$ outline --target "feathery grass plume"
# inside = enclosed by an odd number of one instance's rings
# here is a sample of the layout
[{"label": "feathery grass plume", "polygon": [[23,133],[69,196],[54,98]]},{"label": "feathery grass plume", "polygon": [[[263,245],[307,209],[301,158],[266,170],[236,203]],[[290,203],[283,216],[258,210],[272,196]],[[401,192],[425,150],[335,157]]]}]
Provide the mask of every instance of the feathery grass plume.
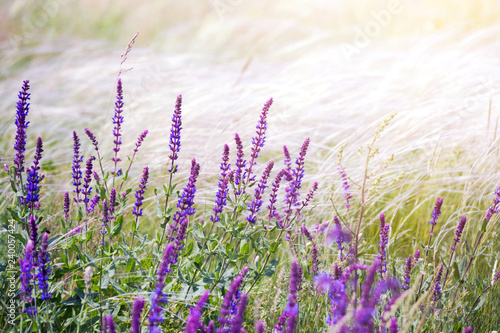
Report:
[{"label": "feathery grass plume", "polygon": [[299,275],[299,266],[296,261],[292,262],[290,278],[290,286],[287,306],[278,319],[278,323],[274,327],[275,331],[283,333],[285,332],[285,328],[288,328],[290,325],[294,327],[295,325],[295,319],[290,320],[290,318],[295,318],[299,312],[299,308],[297,303],[298,299],[297,293],[301,277]]},{"label": "feathery grass plume", "polygon": [[190,307],[190,314],[186,321],[185,333],[197,333],[199,328],[203,333],[204,329],[204,326],[201,320],[201,317],[205,304],[208,300],[210,292],[208,289],[202,295],[199,300],[195,307]]},{"label": "feathery grass plume", "polygon": [[350,192],[348,180],[347,176],[344,170],[339,166],[337,169],[341,176],[343,184],[344,193],[343,195],[346,202],[345,206],[348,213],[350,210],[350,200],[352,197],[352,196]]},{"label": "feathery grass plume", "polygon": [[85,176],[83,180],[83,186],[82,184],[83,189],[82,191],[83,197],[84,195],[83,201],[85,204],[86,210],[88,210],[88,204],[90,200],[90,197],[92,189],[91,184],[92,178],[93,160],[96,158],[92,156],[86,162]]},{"label": "feathery grass plume", "polygon": [[218,184],[218,191],[216,197],[215,207],[213,209],[214,213],[210,216],[211,222],[218,222],[220,219],[219,214],[221,214],[223,210],[226,205],[227,201],[228,181],[229,181],[228,172],[230,170],[229,157],[229,146],[225,143],[223,150],[222,158],[222,162],[220,166],[220,178]]},{"label": "feathery grass plume", "polygon": [[235,164],[236,168],[234,176],[235,191],[235,195],[239,195],[244,193],[243,182],[242,177],[243,179],[243,172],[247,162],[244,158],[243,145],[238,133],[235,133],[235,137],[234,137],[236,145],[237,153],[237,158]]},{"label": "feathery grass plume", "polygon": [[130,333],[141,333],[141,327],[140,329],[141,321],[141,314],[143,310],[145,305],[145,301],[144,298],[140,297],[136,297],[133,304],[131,320],[131,329]]},{"label": "feathery grass plume", "polygon": [[30,104],[29,102],[31,94],[27,92],[30,89],[29,80],[25,80],[21,89],[18,96],[19,100],[16,107],[16,115],[15,124],[17,129],[16,132],[14,149],[16,150],[16,154],[14,159],[14,163],[16,167],[16,174],[21,180],[21,173],[24,172],[25,152],[27,135],[26,130],[30,123],[26,121],[26,117],[28,116]]},{"label": "feathery grass plume", "polygon": [[75,188],[73,191],[75,194],[75,198],[73,198],[74,202],[78,203],[81,201],[80,196],[81,188],[80,190],[82,175],[80,164],[83,160],[83,156],[81,156],[79,151],[80,147],[80,141],[76,131],[73,131],[74,151],[72,169],[72,174],[73,184]]},{"label": "feathery grass plume", "polygon": [[180,150],[181,143],[180,141],[181,137],[180,135],[182,127],[182,121],[181,117],[182,113],[181,111],[182,101],[182,95],[178,95],[176,101],[175,108],[172,117],[172,122],[170,136],[170,141],[169,147],[171,152],[169,158],[171,161],[171,165],[167,172],[172,173],[176,173],[179,167],[174,163],[178,158],[178,154]]},{"label": "feathery grass plume", "polygon": [[63,216],[65,219],[66,221],[69,217],[70,204],[69,193],[69,192],[65,192],[63,204],[63,209],[64,213]]},{"label": "feathery grass plume", "polygon": [[380,215],[379,238],[379,249],[378,258],[380,267],[379,270],[381,278],[385,275],[387,271],[387,267],[386,248],[388,243],[390,226],[389,223],[385,223],[385,216],[382,212]]},{"label": "feathery grass plume", "polygon": [[267,115],[270,108],[274,100],[271,97],[265,104],[256,127],[256,135],[252,139],[252,144],[250,160],[248,164],[243,177],[245,180],[244,185],[248,185],[249,182],[254,180],[255,176],[252,170],[253,166],[256,165],[256,159],[258,158],[260,151],[263,147],[265,143],[266,138],[265,133],[267,129]]},{"label": "feathery grass plume", "polygon": [[49,293],[48,282],[48,275],[50,272],[50,265],[49,267],[50,256],[47,251],[48,247],[48,233],[45,232],[42,237],[40,252],[38,256],[38,274],[37,276],[39,284],[39,289],[41,292],[41,300],[47,300],[51,298],[53,294]]},{"label": "feathery grass plume", "polygon": [[115,105],[115,111],[114,115],[112,119],[114,125],[113,132],[114,139],[113,141],[114,145],[115,145],[113,149],[114,153],[114,157],[110,160],[114,162],[114,176],[118,175],[117,174],[117,164],[122,160],[118,156],[118,152],[120,151],[120,147],[122,143],[121,140],[121,128],[124,118],[122,115],[124,103],[123,102],[123,95],[122,82],[121,78],[118,78],[117,83],[117,95]]},{"label": "feathery grass plume", "polygon": [[32,302],[32,292],[33,288],[32,284],[33,276],[32,271],[34,264],[35,260],[34,258],[35,246],[32,240],[28,240],[25,250],[25,254],[24,259],[19,259],[20,268],[21,272],[20,278],[21,284],[20,296],[23,301],[28,304]]},{"label": "feathery grass plume", "polygon": [[239,301],[242,301],[238,296],[241,285],[244,278],[248,271],[248,267],[246,265],[242,270],[237,276],[231,283],[229,287],[224,296],[221,307],[220,312],[218,319],[220,325],[220,329],[216,332],[222,333],[229,329],[234,318],[231,318],[230,315],[233,314],[231,310],[232,307],[236,307]]},{"label": "feathery grass plume", "polygon": [[246,220],[254,225],[256,223],[257,213],[258,213],[263,202],[262,197],[264,192],[267,187],[267,181],[270,175],[272,169],[274,165],[274,161],[271,160],[266,167],[263,174],[261,179],[256,188],[254,198],[251,203],[247,207],[250,213]]},{"label": "feathery grass plume", "polygon": [[169,237],[171,242],[175,239],[174,234],[179,232],[179,229],[184,220],[195,213],[194,203],[194,199],[196,192],[196,183],[198,175],[200,170],[200,166],[195,159],[192,159],[191,172],[189,180],[180,197],[177,204],[178,211],[174,215],[172,219],[173,220],[170,226],[171,228],[171,234]]},{"label": "feathery grass plume", "polygon": [[149,168],[146,166],[143,170],[143,175],[140,181],[139,188],[136,192],[135,196],[137,200],[136,201],[133,208],[132,214],[136,215],[136,219],[140,216],[142,216],[142,212],[143,210],[141,207],[143,203],[144,197],[144,195],[149,176]]},{"label": "feathery grass plume", "polygon": [[162,261],[158,269],[157,276],[157,280],[156,285],[151,297],[151,306],[149,316],[149,329],[150,333],[161,333],[161,329],[159,326],[163,321],[163,315],[164,307],[167,303],[167,295],[163,291],[165,284],[165,280],[168,275],[171,271],[171,265],[174,263],[173,258],[173,254],[174,248],[173,244],[169,243],[166,247],[163,256]]}]

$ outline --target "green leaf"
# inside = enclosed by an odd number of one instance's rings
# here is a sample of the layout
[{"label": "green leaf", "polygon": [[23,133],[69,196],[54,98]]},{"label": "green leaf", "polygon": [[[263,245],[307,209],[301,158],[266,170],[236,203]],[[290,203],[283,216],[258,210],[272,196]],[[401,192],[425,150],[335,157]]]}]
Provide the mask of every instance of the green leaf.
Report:
[{"label": "green leaf", "polygon": [[240,252],[240,254],[244,255],[249,253],[250,247],[250,243],[245,241],[244,242],[241,247]]},{"label": "green leaf", "polygon": [[277,242],[273,242],[270,247],[270,253],[275,253],[275,252],[279,247],[281,243],[280,241],[275,241]]},{"label": "green leaf", "polygon": [[457,281],[461,280],[460,279],[460,270],[458,265],[457,262],[455,262],[453,263],[454,271],[454,276]]},{"label": "green leaf", "polygon": [[116,222],[113,228],[111,235],[114,236],[118,235],[120,232],[122,228],[123,222],[123,215],[119,215],[116,220]]},{"label": "green leaf", "polygon": [[483,222],[484,223],[482,223],[480,231],[483,233],[486,232],[486,229],[488,222],[485,218]]}]

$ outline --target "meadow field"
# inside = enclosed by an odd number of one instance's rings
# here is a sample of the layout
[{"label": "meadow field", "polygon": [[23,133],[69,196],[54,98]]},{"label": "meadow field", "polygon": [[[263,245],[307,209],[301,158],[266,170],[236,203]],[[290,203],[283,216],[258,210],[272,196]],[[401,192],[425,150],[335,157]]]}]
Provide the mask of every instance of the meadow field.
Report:
[{"label": "meadow field", "polygon": [[119,2],[87,0],[50,0],[43,2],[11,1],[0,2],[0,156],[3,168],[0,180],[0,292],[0,332],[491,332],[500,330],[500,286],[498,207],[500,200],[499,94],[500,88],[500,1],[473,0],[251,1],[244,0]]}]

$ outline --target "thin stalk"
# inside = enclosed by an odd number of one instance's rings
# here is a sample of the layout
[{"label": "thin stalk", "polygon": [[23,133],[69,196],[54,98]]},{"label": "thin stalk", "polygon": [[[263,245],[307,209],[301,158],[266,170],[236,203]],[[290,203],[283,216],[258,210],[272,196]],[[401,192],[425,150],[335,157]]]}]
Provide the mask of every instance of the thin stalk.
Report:
[{"label": "thin stalk", "polygon": [[[484,234],[484,232],[481,232],[477,241],[474,249],[470,260],[466,269],[463,275],[460,280],[460,284],[462,284],[465,277],[471,265],[481,240]],[[459,288],[460,290],[460,285],[455,291],[452,303],[454,302],[458,292]]]}]

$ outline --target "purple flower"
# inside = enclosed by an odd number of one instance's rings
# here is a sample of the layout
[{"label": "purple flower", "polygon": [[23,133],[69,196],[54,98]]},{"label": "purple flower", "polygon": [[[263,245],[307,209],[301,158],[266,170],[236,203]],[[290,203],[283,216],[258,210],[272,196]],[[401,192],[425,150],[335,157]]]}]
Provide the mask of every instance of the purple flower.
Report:
[{"label": "purple flower", "polygon": [[433,297],[431,299],[432,303],[433,301],[433,305],[430,310],[434,310],[434,308],[439,300],[441,296],[441,282],[443,270],[443,265],[441,264],[440,266],[437,274],[434,281],[433,293]]},{"label": "purple flower", "polygon": [[96,194],[92,200],[90,202],[87,210],[88,214],[92,214],[94,212],[95,208],[95,206],[99,203],[100,199],[99,195]]},{"label": "purple flower", "polygon": [[262,321],[258,321],[260,322],[257,322],[256,329],[256,333],[264,333],[265,331],[264,325]]},{"label": "purple flower", "polygon": [[229,287],[224,296],[220,311],[220,315],[218,318],[221,328],[218,332],[224,332],[228,331],[230,325],[233,320],[233,318],[228,317],[231,313],[231,307],[235,307],[240,300],[238,296],[241,285],[244,277],[248,271],[248,267],[244,267],[238,275],[231,283]]},{"label": "purple flower", "polygon": [[178,166],[174,164],[178,157],[178,154],[180,150],[180,135],[182,127],[181,128],[182,123],[181,114],[182,99],[182,95],[177,96],[175,108],[172,118],[172,121],[170,137],[170,142],[169,146],[171,151],[169,158],[171,161],[171,166],[168,172],[173,173],[177,172]]},{"label": "purple flower", "polygon": [[244,193],[244,189],[242,187],[243,183],[242,179],[243,175],[243,171],[247,162],[244,159],[243,144],[237,132],[235,135],[235,140],[237,152],[236,166],[236,170],[234,176],[236,189],[235,190],[235,194],[238,195]]},{"label": "purple flower", "polygon": [[334,269],[334,279],[337,280],[341,279],[342,273],[342,267],[337,265],[338,264],[335,264]]},{"label": "purple flower", "polygon": [[203,313],[203,308],[208,300],[210,292],[206,290],[199,300],[195,307],[190,308],[190,314],[187,319],[186,324],[185,333],[197,333],[200,328],[203,332],[203,325],[201,321],[200,322],[202,311]]},{"label": "purple flower", "polygon": [[116,189],[114,188],[112,188],[110,192],[109,207],[108,207],[110,214],[113,214],[117,205],[116,198]]},{"label": "purple flower", "polygon": [[244,331],[243,327],[242,327],[244,319],[244,314],[246,307],[248,295],[247,294],[243,294],[239,303],[238,307],[237,312],[232,322],[230,332],[233,333],[243,333]]},{"label": "purple flower", "polygon": [[270,161],[266,167],[263,174],[261,179],[256,188],[254,198],[250,204],[247,207],[251,214],[247,217],[247,221],[253,224],[257,223],[256,222],[256,216],[259,211],[262,204],[263,203],[262,196],[264,192],[267,187],[267,181],[270,175],[272,169],[274,165],[274,161]]},{"label": "purple flower", "polygon": [[141,133],[137,140],[136,145],[135,143],[136,148],[134,149],[134,153],[135,155],[138,151],[143,142],[146,137],[148,133],[148,130],[146,130],[142,133]]},{"label": "purple flower", "polygon": [[255,161],[258,157],[261,149],[264,145],[266,140],[265,133],[267,129],[267,116],[269,109],[273,102],[273,100],[271,97],[265,104],[256,127],[256,136],[252,138],[252,144],[250,160],[245,171],[246,179],[245,183],[247,183],[253,179],[252,174],[252,169],[254,165],[257,165]]},{"label": "purple flower", "polygon": [[419,259],[420,255],[420,251],[421,250],[417,249],[413,257],[412,263],[412,267],[414,267],[417,263]]},{"label": "purple flower", "polygon": [[21,295],[21,299],[27,303],[31,303],[32,299],[32,291],[33,287],[30,282],[33,280],[33,276],[32,271],[34,260],[34,254],[35,248],[34,244],[32,240],[28,240],[25,251],[25,255],[24,259],[19,259],[21,274],[20,278],[21,282],[21,289],[20,291]]},{"label": "purple flower", "polygon": [[191,174],[187,184],[182,193],[177,203],[178,211],[174,214],[171,225],[172,233],[169,240],[174,241],[173,233],[176,232],[178,233],[181,223],[187,218],[195,213],[194,203],[194,199],[196,191],[196,184],[197,178],[199,174],[200,166],[195,159],[192,159]]},{"label": "purple flower", "polygon": [[73,131],[74,149],[73,161],[72,170],[73,185],[75,186],[75,190],[72,191],[75,193],[76,198],[73,200],[78,203],[82,200],[79,197],[81,191],[80,186],[82,185],[81,181],[82,175],[80,164],[83,160],[83,156],[79,156],[80,141],[76,131]]},{"label": "purple flower", "polygon": [[143,169],[143,175],[140,181],[139,190],[137,190],[135,196],[137,200],[133,208],[133,210],[132,214],[136,215],[138,218],[138,216],[142,216],[142,213],[143,209],[139,207],[141,207],[144,199],[144,195],[149,175],[149,170],[147,166]]},{"label": "purple flower", "polygon": [[385,223],[385,216],[382,212],[380,215],[380,225],[379,230],[380,236],[379,245],[379,249],[378,258],[380,267],[379,271],[382,278],[387,271],[387,267],[386,248],[388,243],[389,231],[390,227],[389,223]]},{"label": "purple flower", "polygon": [[50,257],[47,251],[48,247],[48,233],[43,233],[40,251],[38,258],[38,276],[37,274],[39,285],[39,289],[41,292],[41,300],[47,300],[52,298],[52,294],[48,292],[48,275],[50,272],[50,267],[48,264],[50,260]]},{"label": "purple flower", "polygon": [[30,104],[28,102],[30,99],[30,93],[28,93],[29,87],[29,80],[25,80],[21,89],[18,96],[19,100],[17,103],[16,112],[16,118],[15,122],[17,129],[16,133],[14,149],[17,151],[15,156],[14,163],[16,167],[17,174],[20,178],[22,172],[24,172],[25,151],[27,134],[26,135],[26,130],[29,124],[30,123],[25,120],[29,112],[29,108]]},{"label": "purple flower", "polygon": [[98,142],[94,134],[87,128],[83,129],[89,138],[97,153],[99,151],[98,148]]},{"label": "purple flower", "polygon": [[93,160],[96,159],[92,156],[87,160],[86,165],[85,176],[83,180],[83,186],[82,184],[83,189],[82,192],[84,196],[83,202],[85,203],[86,209],[87,211],[88,209],[88,204],[90,200],[90,196],[92,189],[91,185],[92,177]]},{"label": "purple flower", "polygon": [[173,255],[174,247],[170,242],[166,247],[164,253],[162,261],[158,269],[157,278],[156,289],[153,291],[151,299],[151,305],[149,317],[149,327],[150,333],[161,333],[161,328],[157,327],[163,322],[163,309],[167,302],[167,295],[163,292],[163,288],[165,284],[165,280],[167,276],[170,272],[170,267],[173,262]]},{"label": "purple flower", "polygon": [[489,222],[493,214],[498,213],[498,207],[497,207],[500,202],[500,187],[496,189],[495,192],[496,197],[495,197],[494,201],[486,213],[485,218],[487,223]]},{"label": "purple flower", "polygon": [[349,201],[352,197],[351,193],[350,195],[348,180],[347,176],[343,169],[342,169],[339,165],[338,170],[342,178],[343,183],[344,193],[343,195],[346,201],[345,207],[349,213],[350,207],[350,201]]},{"label": "purple flower", "polygon": [[431,226],[431,232],[430,230],[431,236],[433,233],[433,229],[437,222],[438,217],[441,215],[441,208],[443,203],[443,199],[442,198],[438,198],[436,202],[434,210],[432,214],[432,218],[430,222]]},{"label": "purple flower", "polygon": [[404,273],[402,289],[404,290],[408,290],[410,287],[410,277],[411,271],[413,267],[412,261],[412,257],[408,257],[405,269],[405,273]]},{"label": "purple flower", "polygon": [[43,147],[43,142],[41,137],[38,137],[36,146],[34,160],[33,164],[33,168],[36,170],[40,170],[40,168],[39,164],[42,157]]},{"label": "purple flower", "polygon": [[398,333],[398,326],[397,319],[394,317],[391,318],[390,327],[390,333]]},{"label": "purple flower", "polygon": [[[103,235],[107,234],[107,229],[106,229],[110,220],[109,209],[107,198],[103,200],[102,210],[102,214],[101,227],[102,227],[100,233]],[[104,246],[104,245],[101,241],[101,245]]]},{"label": "purple flower", "polygon": [[138,297],[134,300],[132,311],[131,326],[131,332],[129,333],[140,333],[141,331],[140,327],[141,323],[141,314],[143,310],[145,305],[145,301],[144,298]]},{"label": "purple flower", "polygon": [[288,227],[290,217],[292,212],[292,208],[298,204],[299,192],[302,184],[302,180],[304,175],[305,157],[310,141],[308,137],[304,142],[302,146],[300,151],[299,156],[296,160],[296,168],[292,170],[292,178],[286,190],[285,201],[285,211],[284,226]]},{"label": "purple flower", "polygon": [[[286,168],[286,169],[291,176],[292,171],[291,164],[291,157],[288,148],[285,146],[283,146],[284,156],[284,164]],[[287,180],[291,180],[291,178]]]},{"label": "purple flower", "polygon": [[34,254],[36,260],[36,248],[38,244],[38,227],[37,222],[35,216],[31,215],[29,217],[30,234],[30,238],[33,243],[34,249]]},{"label": "purple flower", "polygon": [[114,139],[113,142],[116,145],[113,149],[114,153],[114,157],[111,159],[114,163],[115,167],[115,175],[116,173],[117,163],[122,160],[116,156],[120,150],[121,143],[121,127],[124,119],[122,115],[123,110],[122,109],[124,104],[123,101],[123,97],[122,82],[120,77],[117,82],[117,98],[115,104],[115,111],[114,116],[112,119],[114,125],[113,132]]},{"label": "purple flower", "polygon": [[101,180],[98,174],[94,171],[93,172],[93,176],[96,182],[99,183],[100,183]]},{"label": "purple flower", "polygon": [[279,332],[284,332],[285,326],[289,327],[289,325],[295,325],[294,320],[291,323],[289,319],[294,317],[299,314],[299,309],[297,303],[298,298],[297,293],[299,286],[300,280],[299,271],[299,267],[295,260],[292,264],[290,278],[290,285],[289,300],[286,308],[278,319],[278,323],[275,325],[274,329]]},{"label": "purple flower", "polygon": [[[273,217],[277,217],[277,214],[275,204],[277,201],[277,196],[280,185],[280,183],[284,175],[287,174],[287,170],[283,169],[277,175],[272,185],[272,189],[270,195],[270,199],[268,208],[269,212],[268,219],[268,229],[270,226],[270,222]],[[283,228],[283,225],[281,223],[280,219],[278,219],[281,228]]]},{"label": "purple flower", "polygon": [[455,251],[456,247],[456,246],[460,241],[461,237],[467,221],[466,216],[463,216],[460,221],[457,227],[455,234],[454,243],[451,247],[451,250]]},{"label": "purple flower", "polygon": [[114,322],[113,315],[109,314],[103,318],[103,324],[102,322],[103,329],[102,333],[116,333],[115,323]]},{"label": "purple flower", "polygon": [[464,331],[464,333],[472,333],[473,331],[472,332],[472,327],[468,326],[470,327],[466,327]]},{"label": "purple flower", "polygon": [[65,192],[64,199],[63,209],[64,213],[63,217],[66,219],[70,218],[69,217],[70,204],[69,193],[69,192]]},{"label": "purple flower", "polygon": [[220,220],[219,216],[222,212],[227,202],[228,180],[229,182],[228,172],[230,168],[230,164],[228,164],[229,158],[229,147],[226,143],[223,150],[222,161],[220,166],[221,174],[218,184],[219,189],[218,190],[216,197],[215,207],[213,208],[214,214],[210,218],[212,222],[217,222]]},{"label": "purple flower", "polygon": [[292,313],[288,319],[286,323],[287,327],[286,333],[293,333],[295,332],[296,320],[297,314],[293,313]]},{"label": "purple flower", "polygon": [[339,259],[342,260],[344,259],[343,253],[344,247],[343,248],[343,243],[349,243],[351,240],[351,233],[347,230],[343,229],[337,216],[335,216],[334,219],[335,227],[331,228],[327,235],[326,239],[328,243],[332,243],[334,240],[337,244],[337,247],[339,251]]},{"label": "purple flower", "polygon": [[40,192],[39,184],[43,177],[43,173],[40,177],[37,170],[41,170],[39,164],[42,157],[43,148],[43,144],[42,139],[38,137],[33,165],[30,167],[27,179],[26,185],[27,195],[25,199],[24,203],[28,205],[31,210],[38,209],[39,207],[39,190]]}]

